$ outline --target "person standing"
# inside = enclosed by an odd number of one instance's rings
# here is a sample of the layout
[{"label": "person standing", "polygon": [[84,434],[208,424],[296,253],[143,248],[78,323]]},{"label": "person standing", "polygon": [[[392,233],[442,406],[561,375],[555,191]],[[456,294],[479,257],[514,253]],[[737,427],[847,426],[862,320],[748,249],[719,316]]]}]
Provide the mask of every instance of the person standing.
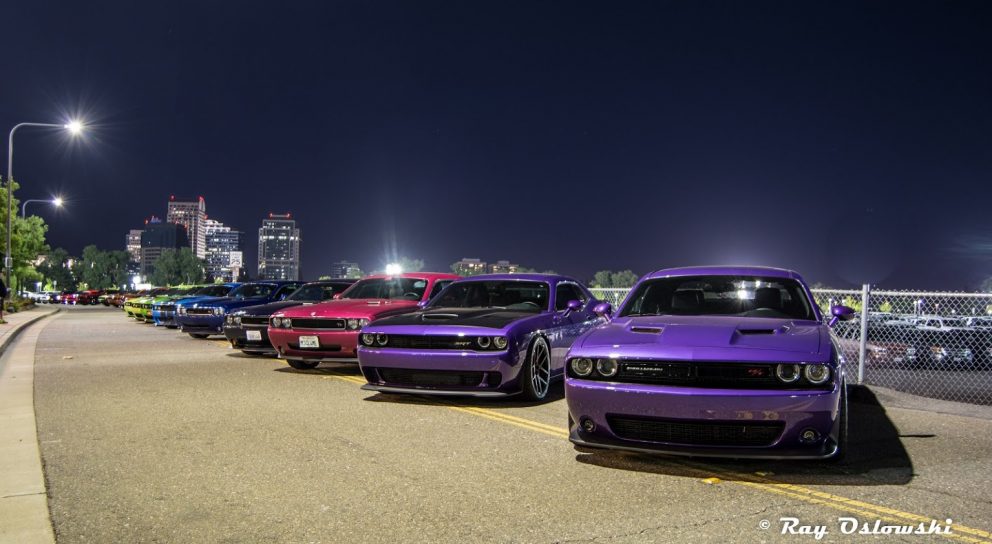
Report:
[{"label": "person standing", "polygon": [[5,284],[0,277],[0,324],[5,323],[4,316],[4,312],[6,299],[8,294],[8,290]]}]

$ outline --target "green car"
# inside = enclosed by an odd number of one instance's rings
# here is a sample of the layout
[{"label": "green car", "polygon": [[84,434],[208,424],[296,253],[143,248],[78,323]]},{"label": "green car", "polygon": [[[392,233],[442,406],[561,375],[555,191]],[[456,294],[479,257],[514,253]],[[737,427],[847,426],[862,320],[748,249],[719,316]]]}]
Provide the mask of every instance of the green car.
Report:
[{"label": "green car", "polygon": [[133,316],[137,321],[145,323],[153,323],[152,313],[152,309],[155,304],[164,302],[188,296],[195,291],[203,287],[202,285],[181,285],[165,289],[158,293],[153,293],[148,296],[135,299],[131,301],[133,309]]}]

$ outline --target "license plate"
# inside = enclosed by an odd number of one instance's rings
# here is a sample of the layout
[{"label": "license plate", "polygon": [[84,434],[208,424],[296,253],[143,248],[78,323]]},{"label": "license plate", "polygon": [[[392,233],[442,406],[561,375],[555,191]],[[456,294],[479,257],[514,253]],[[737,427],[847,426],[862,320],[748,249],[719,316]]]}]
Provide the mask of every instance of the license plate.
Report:
[{"label": "license plate", "polygon": [[319,348],[319,341],[317,336],[299,336],[299,344],[300,348]]},{"label": "license plate", "polygon": [[247,341],[261,341],[262,337],[261,336],[261,331],[255,330],[246,330]]}]

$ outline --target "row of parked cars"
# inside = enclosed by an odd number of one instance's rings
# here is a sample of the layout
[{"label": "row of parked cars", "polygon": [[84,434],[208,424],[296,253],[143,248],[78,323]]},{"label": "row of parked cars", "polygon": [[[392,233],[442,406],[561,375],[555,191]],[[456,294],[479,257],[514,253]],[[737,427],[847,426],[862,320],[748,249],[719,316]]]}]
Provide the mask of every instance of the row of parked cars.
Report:
[{"label": "row of parked cars", "polygon": [[410,273],[310,282],[265,281],[157,289],[122,302],[123,308],[134,320],[180,331],[196,339],[223,335],[233,347],[254,355],[279,357],[298,370],[329,362],[357,364],[366,382],[363,389],[382,393],[487,397],[521,396],[530,401],[544,401],[557,383],[564,382],[570,440],[579,448],[607,448],[711,456],[837,459],[846,449],[847,425],[846,377],[840,350],[828,328],[855,315],[852,309],[836,305],[825,319],[802,278],[793,271],[760,267],[699,267],[662,270],[642,277],[618,309],[596,299],[579,280],[555,274],[488,275],[465,278],[443,273]]},{"label": "row of parked cars", "polygon": [[27,291],[23,291],[19,294],[22,298],[26,298],[38,304],[56,304],[79,305],[94,305],[100,303],[105,291],[97,289],[77,291],[70,290],[54,291],[41,291],[37,292]]}]

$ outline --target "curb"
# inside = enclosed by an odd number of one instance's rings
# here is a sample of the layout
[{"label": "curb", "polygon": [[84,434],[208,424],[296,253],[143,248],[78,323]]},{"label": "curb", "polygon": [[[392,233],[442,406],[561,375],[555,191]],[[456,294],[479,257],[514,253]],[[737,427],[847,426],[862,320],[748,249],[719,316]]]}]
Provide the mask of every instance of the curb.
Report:
[{"label": "curb", "polygon": [[51,311],[44,311],[26,321],[16,324],[13,329],[0,340],[0,355],[4,354],[3,353],[13,340],[27,327],[44,318],[58,313],[62,311],[61,307]]}]

